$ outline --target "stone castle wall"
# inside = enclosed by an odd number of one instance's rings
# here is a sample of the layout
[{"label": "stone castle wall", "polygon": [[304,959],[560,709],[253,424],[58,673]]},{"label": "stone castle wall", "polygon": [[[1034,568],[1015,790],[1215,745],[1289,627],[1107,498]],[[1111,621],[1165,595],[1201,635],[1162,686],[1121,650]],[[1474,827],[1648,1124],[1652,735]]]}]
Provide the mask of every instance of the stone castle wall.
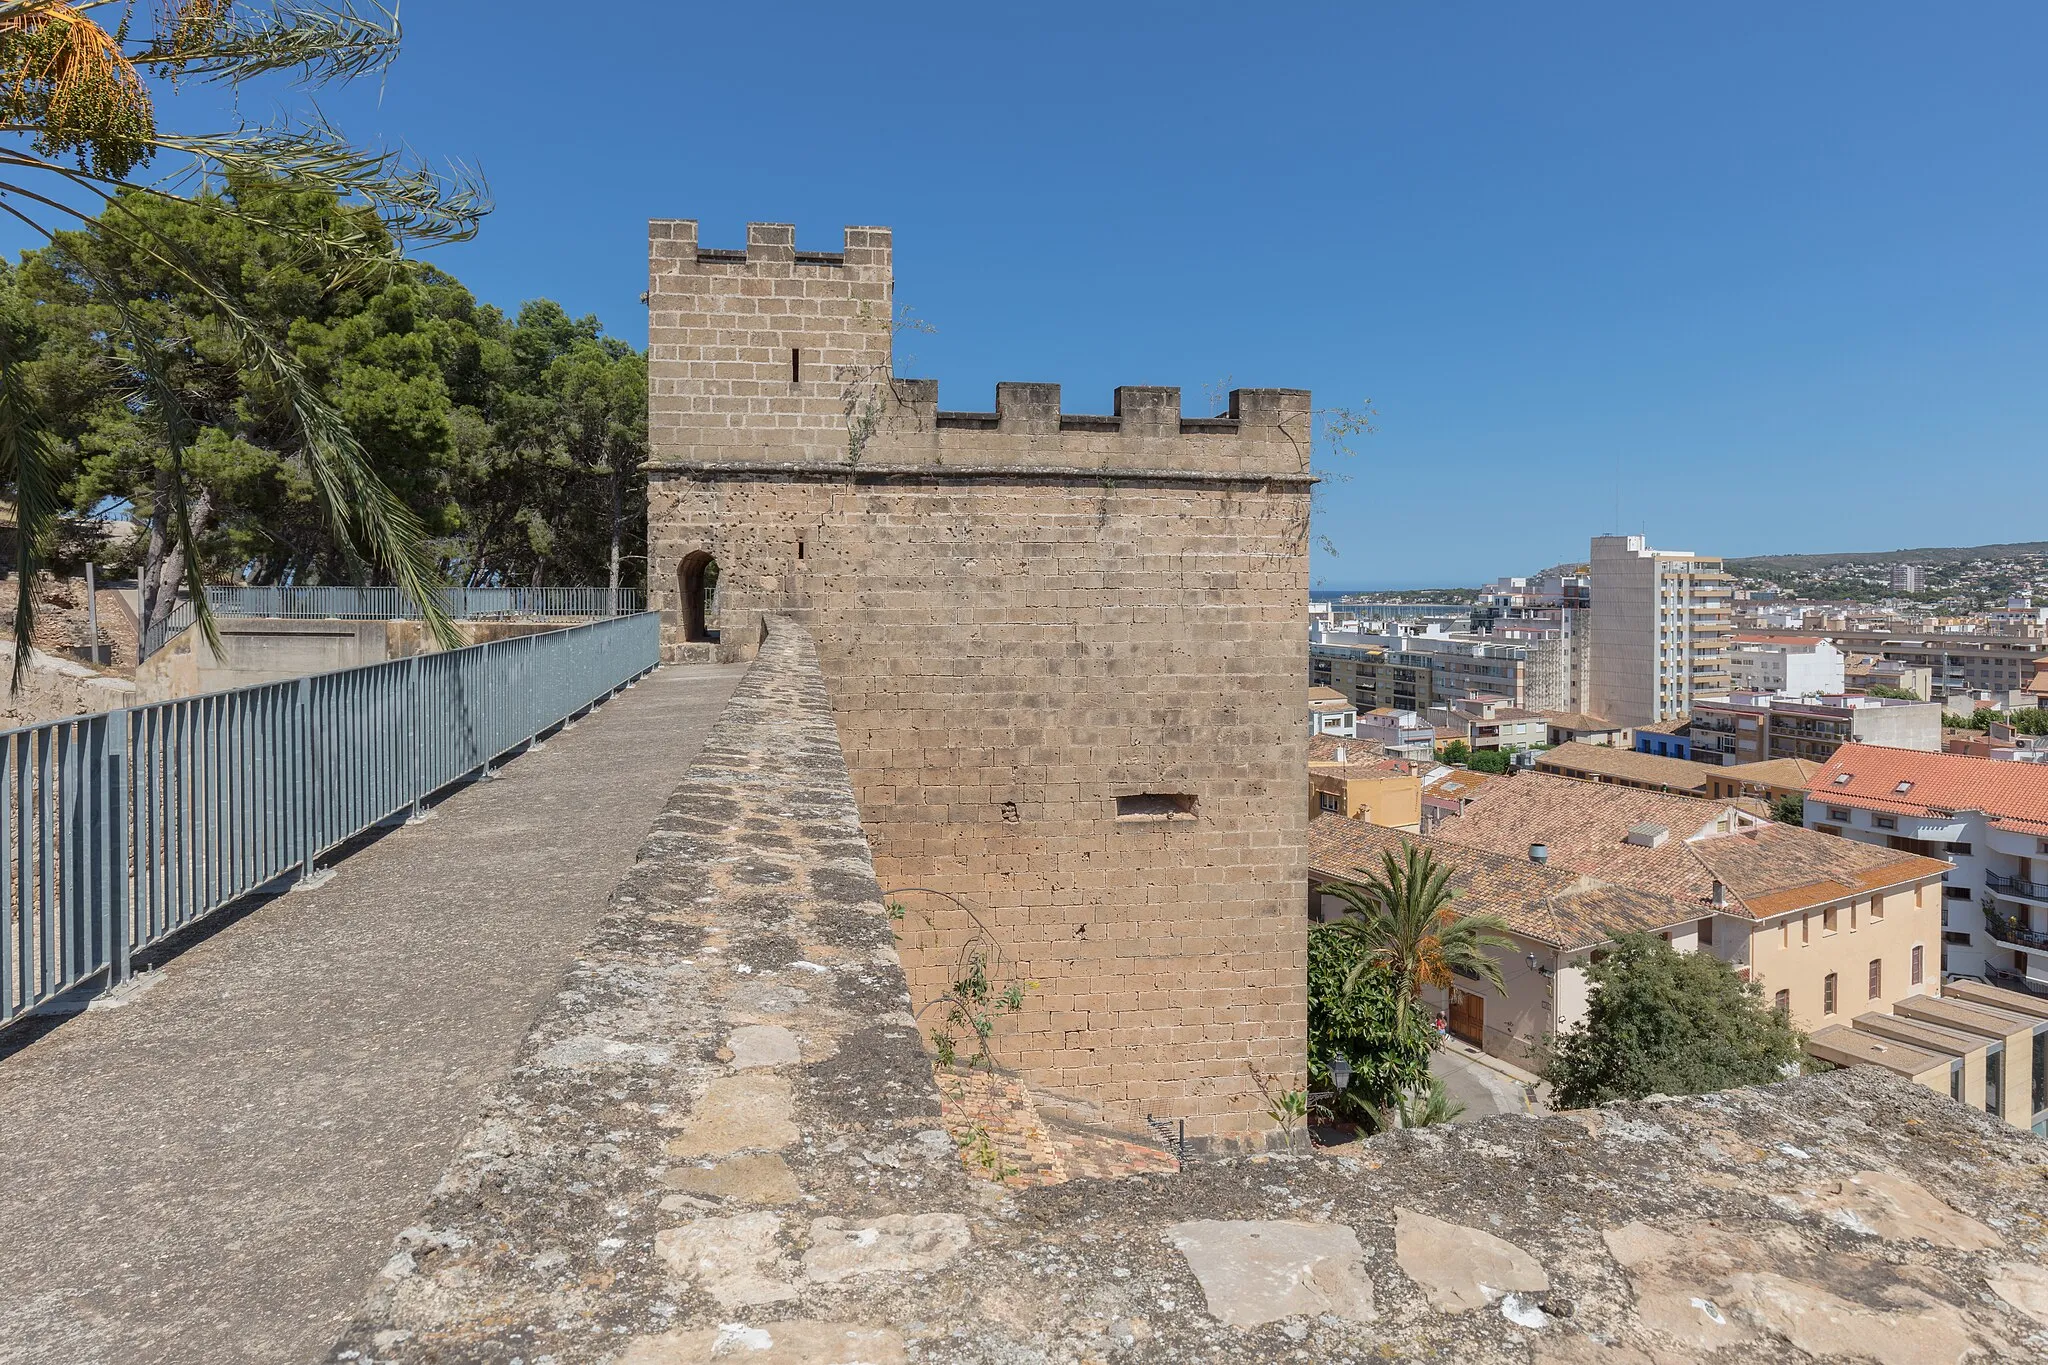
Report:
[{"label": "stone castle wall", "polygon": [[[892,375],[890,241],[885,229],[848,229],[843,256],[796,253],[790,228],[753,224],[746,254],[699,252],[693,223],[654,223],[650,291],[650,585],[668,626],[670,657],[750,657],[768,615],[789,612],[813,632],[879,877],[902,906],[904,963],[928,1031],[967,960],[984,953],[998,982],[1035,982],[1020,1013],[1002,1021],[997,1060],[1135,1130],[1147,1116],[1187,1121],[1190,1137],[1238,1143],[1269,1129],[1253,1069],[1292,1089],[1302,1083],[1305,1037],[1301,682],[1305,661],[1308,395],[1294,391],[1240,390],[1227,417],[1182,419],[1175,389],[1120,388],[1109,415],[1063,414],[1056,385],[1002,384],[994,412],[941,412],[934,384]],[[694,640],[682,582],[706,555],[717,561],[716,641]]]}]

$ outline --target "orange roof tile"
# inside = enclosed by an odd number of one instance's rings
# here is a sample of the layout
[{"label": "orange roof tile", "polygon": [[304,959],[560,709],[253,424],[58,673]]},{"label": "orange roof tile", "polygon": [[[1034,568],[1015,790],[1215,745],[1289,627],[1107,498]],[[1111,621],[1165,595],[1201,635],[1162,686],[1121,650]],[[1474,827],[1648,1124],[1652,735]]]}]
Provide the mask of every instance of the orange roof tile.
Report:
[{"label": "orange roof tile", "polygon": [[[1872,745],[1850,744],[1838,749],[1811,782],[1810,794],[1838,804],[1895,813],[1926,815],[1964,810],[1982,811],[1998,827],[2039,835],[2048,835],[2048,765],[2006,761],[1949,753],[1934,753]],[[1912,784],[1906,791],[1899,791],[1900,783]]]}]

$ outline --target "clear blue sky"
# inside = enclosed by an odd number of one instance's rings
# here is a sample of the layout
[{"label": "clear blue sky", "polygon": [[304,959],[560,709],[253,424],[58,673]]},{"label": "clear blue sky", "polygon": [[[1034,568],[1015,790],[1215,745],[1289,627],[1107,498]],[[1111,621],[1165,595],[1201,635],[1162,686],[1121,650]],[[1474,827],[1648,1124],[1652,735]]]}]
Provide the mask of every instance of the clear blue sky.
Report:
[{"label": "clear blue sky", "polygon": [[1192,412],[1207,381],[1310,388],[1320,404],[1375,403],[1381,427],[1325,498],[1319,525],[1342,553],[1315,563],[1318,584],[1466,582],[1585,555],[1588,535],[1620,527],[1675,547],[1730,553],[1967,544],[2048,536],[2044,150],[2048,11],[2038,4],[1406,5],[960,5],[434,4],[411,0],[408,47],[381,96],[322,100],[351,131],[481,163],[499,204],[478,241],[433,256],[493,303],[548,295],[644,342],[644,220],[695,216],[707,246],[740,246],[748,219],[796,222],[800,245],[830,249],[846,222],[894,226],[900,297],[939,329],[908,346],[949,407],[987,408],[998,379],[1060,381],[1069,411],[1105,411],[1116,383],[1181,384]]}]

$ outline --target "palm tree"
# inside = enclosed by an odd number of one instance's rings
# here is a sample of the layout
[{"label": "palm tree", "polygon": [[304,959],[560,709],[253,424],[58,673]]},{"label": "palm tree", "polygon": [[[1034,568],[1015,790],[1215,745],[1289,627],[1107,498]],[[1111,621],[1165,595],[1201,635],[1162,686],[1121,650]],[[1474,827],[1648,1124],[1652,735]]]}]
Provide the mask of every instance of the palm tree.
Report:
[{"label": "palm tree", "polygon": [[1382,868],[1361,883],[1341,882],[1322,885],[1318,891],[1338,898],[1352,911],[1331,927],[1359,953],[1346,982],[1349,990],[1370,966],[1384,967],[1393,981],[1400,1021],[1405,1025],[1410,1007],[1423,986],[1448,988],[1453,972],[1474,976],[1506,994],[1499,970],[1490,949],[1513,949],[1504,919],[1493,914],[1457,915],[1450,909],[1454,894],[1448,888],[1449,869],[1438,864],[1430,851],[1410,844],[1403,860],[1383,850]]},{"label": "palm tree", "polygon": [[[339,538],[416,599],[444,645],[455,640],[437,592],[439,569],[420,519],[381,481],[353,433],[279,340],[265,334],[238,305],[233,292],[127,204],[136,193],[189,202],[232,175],[278,177],[329,191],[380,219],[385,231],[296,229],[289,222],[259,225],[291,237],[336,278],[400,259],[407,245],[466,240],[489,205],[481,182],[459,170],[444,176],[396,152],[356,148],[313,107],[263,126],[236,119],[223,131],[174,132],[158,125],[159,105],[166,97],[209,84],[238,88],[252,78],[283,73],[305,88],[378,74],[395,57],[402,36],[394,13],[298,0],[159,0],[142,16],[131,0],[0,0],[0,211],[49,239],[57,222],[116,238],[197,288],[249,369],[286,397],[301,458]],[[0,326],[0,480],[17,504],[15,681],[24,673],[33,632],[33,581],[59,513],[49,442],[24,376],[22,340]],[[186,420],[165,360],[170,339],[152,335],[122,303],[121,281],[95,280],[121,313],[137,399],[158,428],[165,454],[152,499],[150,544],[182,550],[187,590],[209,642],[218,649],[190,521],[184,467]],[[161,154],[182,162],[168,180],[138,177]],[[170,600],[144,601],[145,628],[169,615]],[[255,220],[229,201],[213,201],[212,212]]]}]

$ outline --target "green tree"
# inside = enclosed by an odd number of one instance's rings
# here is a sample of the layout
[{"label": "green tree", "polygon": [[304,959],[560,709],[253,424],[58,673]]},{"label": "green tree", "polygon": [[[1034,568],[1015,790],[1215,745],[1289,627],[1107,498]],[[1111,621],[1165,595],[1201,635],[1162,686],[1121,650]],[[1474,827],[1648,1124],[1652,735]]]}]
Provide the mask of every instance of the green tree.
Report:
[{"label": "green tree", "polygon": [[[1431,1022],[1399,1006],[1393,975],[1384,967],[1368,963],[1360,971],[1356,944],[1329,924],[1310,927],[1308,950],[1309,1078],[1311,1089],[1332,1092],[1327,1105],[1336,1115],[1376,1129],[1387,1126],[1388,1116],[1402,1100],[1428,1086],[1430,1055],[1438,1040]],[[1352,1074],[1345,1091],[1335,1091],[1330,1069],[1330,1060],[1341,1053],[1348,1061]]]},{"label": "green tree", "polygon": [[1466,762],[1468,767],[1474,771],[1498,775],[1507,773],[1512,766],[1511,752],[1501,749],[1476,749],[1471,751]]},{"label": "green tree", "polygon": [[1437,863],[1430,851],[1411,844],[1401,860],[1383,850],[1381,868],[1361,883],[1347,881],[1322,885],[1317,890],[1340,900],[1350,913],[1329,926],[1331,932],[1353,950],[1355,972],[1381,968],[1390,975],[1397,1009],[1405,1021],[1422,987],[1447,989],[1454,973],[1466,974],[1505,993],[1493,950],[1513,951],[1514,943],[1505,936],[1506,922],[1492,914],[1459,916],[1452,909],[1453,894],[1448,887],[1449,869]]},{"label": "green tree", "polygon": [[1588,967],[1592,985],[1585,1020],[1557,1040],[1545,1072],[1561,1108],[1589,1107],[1613,1099],[1639,1099],[1652,1093],[1691,1094],[1775,1081],[1800,1062],[1802,1039],[1784,1015],[1765,1004],[1757,984],[1743,980],[1725,963],[1707,952],[1679,953],[1658,936],[1638,932],[1620,937],[1606,956]]},{"label": "green tree", "polygon": [[[453,636],[429,590],[437,578],[427,528],[406,500],[384,482],[344,410],[332,403],[282,339],[242,306],[236,283],[217,274],[140,208],[144,200],[197,202],[209,185],[278,178],[346,200],[362,211],[316,227],[271,223],[230,197],[211,206],[224,219],[278,229],[328,282],[398,262],[402,245],[465,239],[487,207],[479,184],[441,177],[396,155],[351,146],[315,108],[212,132],[170,132],[158,119],[164,97],[214,83],[237,90],[248,79],[284,72],[302,87],[345,82],[380,71],[396,55],[400,32],[393,16],[284,0],[268,8],[235,0],[165,0],[142,20],[124,4],[117,27],[105,28],[82,6],[50,0],[0,0],[0,109],[15,140],[0,176],[0,208],[45,236],[65,220],[176,277],[206,304],[211,323],[240,370],[258,375],[291,425],[291,452],[321,513],[348,546],[421,600],[438,635]],[[177,378],[184,338],[149,313],[138,285],[114,276],[93,281],[124,347],[134,385],[128,401],[147,418],[166,459],[150,512],[150,542],[178,548],[187,586],[199,597],[200,550],[190,517],[200,506],[186,482],[186,456],[205,438]],[[31,336],[0,326],[0,475],[16,505],[15,568],[27,582],[42,564],[59,519],[61,462],[27,372]],[[143,183],[134,176],[162,152],[192,163],[182,180]],[[15,620],[17,680],[27,661],[35,595],[21,592]],[[231,446],[206,451],[219,479],[244,452]],[[71,205],[81,201],[110,207],[96,219]]]},{"label": "green tree", "polygon": [[1802,793],[1793,792],[1784,794],[1774,799],[1771,808],[1772,819],[1777,822],[1795,826],[1803,825],[1805,799]]},{"label": "green tree", "polygon": [[1454,739],[1438,749],[1437,756],[1441,762],[1453,765],[1467,764],[1472,752],[1465,740]]},{"label": "green tree", "polygon": [[1864,690],[1867,695],[1875,698],[1894,699],[1918,702],[1924,700],[1917,693],[1909,689],[1898,688],[1880,684],[1867,686]]}]

